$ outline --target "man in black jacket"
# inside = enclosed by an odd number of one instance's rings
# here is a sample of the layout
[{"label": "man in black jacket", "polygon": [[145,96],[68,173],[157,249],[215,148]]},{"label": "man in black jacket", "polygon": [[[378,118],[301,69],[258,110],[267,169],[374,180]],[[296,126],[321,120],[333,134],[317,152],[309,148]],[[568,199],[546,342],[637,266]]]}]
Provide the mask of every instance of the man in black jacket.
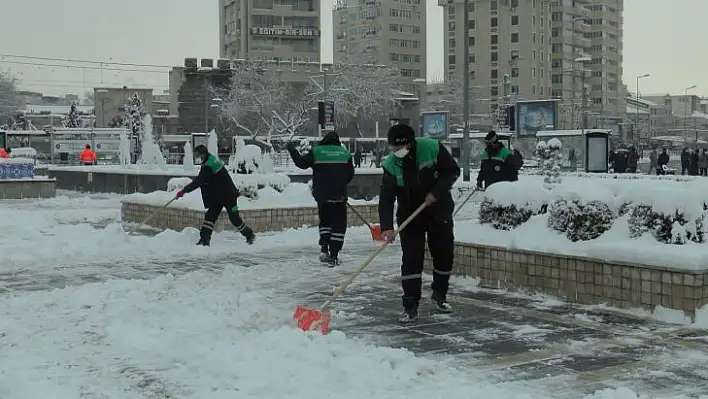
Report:
[{"label": "man in black jacket", "polygon": [[326,134],[319,144],[314,145],[311,151],[303,155],[298,152],[292,142],[287,144],[287,148],[296,166],[302,169],[313,168],[313,180],[312,187],[313,195],[318,205],[319,223],[319,244],[321,248],[320,261],[334,267],[340,263],[338,255],[343,246],[347,225],[347,213],[346,202],[348,198],[347,187],[354,175],[354,169],[351,153],[341,145],[338,134],[333,131]]},{"label": "man in black jacket", "polygon": [[499,139],[495,131],[492,130],[486,135],[485,140],[486,147],[482,155],[479,173],[477,179],[477,188],[487,187],[499,181],[518,181],[518,173],[521,166],[520,161],[512,152],[507,149]]},{"label": "man in black jacket", "polygon": [[388,143],[392,152],[383,160],[383,174],[379,200],[379,214],[383,240],[390,242],[394,240],[393,230],[394,204],[398,202],[396,218],[399,225],[423,203],[429,205],[401,233],[402,260],[401,275],[403,313],[399,321],[404,323],[415,321],[418,315],[418,308],[421,297],[422,276],[426,239],[433,261],[433,269],[432,298],[439,311],[448,313],[453,310],[447,301],[449,280],[453,266],[454,246],[454,233],[452,216],[454,205],[450,189],[459,176],[459,167],[445,147],[435,140],[427,138],[415,138],[415,132],[409,125],[393,125],[388,132]]},{"label": "man in black jacket", "polygon": [[176,198],[181,198],[185,194],[200,188],[203,204],[207,209],[200,232],[200,239],[196,245],[209,246],[215,223],[224,207],[231,222],[246,239],[248,244],[252,244],[255,239],[255,235],[251,228],[244,223],[239,214],[237,200],[239,193],[222,161],[208,151],[204,145],[198,145],[194,151],[201,161],[201,168],[197,177],[176,194]]}]

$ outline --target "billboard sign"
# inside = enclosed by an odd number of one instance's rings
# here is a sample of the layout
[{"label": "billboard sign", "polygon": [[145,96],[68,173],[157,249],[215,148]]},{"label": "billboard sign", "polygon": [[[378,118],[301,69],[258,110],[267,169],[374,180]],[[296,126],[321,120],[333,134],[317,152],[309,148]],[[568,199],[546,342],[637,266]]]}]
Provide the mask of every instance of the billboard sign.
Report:
[{"label": "billboard sign", "polygon": [[315,38],[320,36],[320,30],[316,28],[282,28],[260,27],[251,27],[251,34],[261,36],[297,37]]},{"label": "billboard sign", "polygon": [[318,117],[320,126],[322,130],[327,131],[335,131],[335,109],[334,102],[330,100],[324,101],[318,101]]},{"label": "billboard sign", "polygon": [[449,133],[449,112],[445,111],[438,111],[434,112],[425,112],[421,113],[421,136],[439,140],[443,140],[447,138]]},{"label": "billboard sign", "polygon": [[535,137],[539,131],[548,130],[555,130],[557,127],[557,100],[543,100],[539,101],[520,101],[516,103],[517,119],[516,127],[518,131],[518,137]]}]

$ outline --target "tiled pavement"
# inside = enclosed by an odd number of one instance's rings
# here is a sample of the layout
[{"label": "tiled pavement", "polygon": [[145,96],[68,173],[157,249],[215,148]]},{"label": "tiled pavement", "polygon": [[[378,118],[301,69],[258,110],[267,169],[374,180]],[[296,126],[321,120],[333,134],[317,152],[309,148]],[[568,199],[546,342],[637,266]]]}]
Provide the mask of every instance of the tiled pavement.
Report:
[{"label": "tiled pavement", "polygon": [[[607,387],[627,386],[639,393],[658,395],[689,395],[708,394],[708,331],[695,330],[643,320],[615,312],[565,304],[548,308],[533,298],[488,290],[465,291],[457,287],[450,299],[456,309],[454,315],[436,315],[427,303],[423,305],[419,323],[400,327],[395,321],[399,311],[399,293],[396,280],[397,254],[394,249],[385,251],[378,263],[338,302],[335,328],[349,335],[382,345],[407,348],[423,356],[428,356],[498,381],[525,380],[548,387],[549,397],[570,398]],[[281,261],[286,258],[307,268],[316,276],[319,265],[309,261],[312,249],[304,248],[285,252],[272,249],[266,253],[243,253],[227,258],[203,260],[189,259],[168,262],[146,261],[124,265],[113,263],[55,268],[50,271],[0,274],[0,295],[19,295],[23,292],[59,288],[112,279],[151,278],[167,273],[178,275],[197,270],[220,271],[224,263],[248,266]],[[332,283],[320,280],[304,279],[281,289],[292,295],[294,303],[319,305],[332,290]],[[368,254],[372,243],[348,244],[347,264],[339,269],[342,278]]]}]

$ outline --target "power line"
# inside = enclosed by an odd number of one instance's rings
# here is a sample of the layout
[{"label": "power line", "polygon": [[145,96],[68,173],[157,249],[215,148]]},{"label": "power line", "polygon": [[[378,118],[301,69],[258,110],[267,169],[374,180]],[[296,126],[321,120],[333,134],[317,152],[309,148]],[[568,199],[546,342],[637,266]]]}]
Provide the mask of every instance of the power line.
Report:
[{"label": "power line", "polygon": [[112,71],[133,72],[137,72],[159,74],[165,74],[165,71],[153,71],[141,69],[108,68],[89,66],[68,65],[54,64],[34,63],[30,62],[14,61],[10,61],[4,60],[0,62],[1,63],[5,63],[21,65],[37,66],[61,68],[79,69],[90,70]]},{"label": "power line", "polygon": [[23,59],[30,59],[48,61],[70,62],[73,63],[84,63],[106,65],[116,65],[121,66],[142,67],[167,68],[171,68],[175,66],[162,65],[129,63],[125,63],[106,61],[78,60],[73,59],[59,58],[41,57],[21,55],[7,54],[0,54],[0,57],[16,58]]}]

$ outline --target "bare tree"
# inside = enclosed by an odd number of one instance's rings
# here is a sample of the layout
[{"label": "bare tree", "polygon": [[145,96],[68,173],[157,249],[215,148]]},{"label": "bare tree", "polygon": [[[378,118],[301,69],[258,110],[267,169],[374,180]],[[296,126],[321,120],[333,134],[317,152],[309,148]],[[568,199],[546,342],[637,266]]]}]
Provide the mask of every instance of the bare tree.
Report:
[{"label": "bare tree", "polygon": [[[14,120],[12,118],[16,113],[20,106],[18,97],[17,96],[17,82],[16,78],[7,72],[0,70],[0,126],[7,124],[14,124]],[[13,123],[8,123],[10,121]]]},{"label": "bare tree", "polygon": [[462,81],[457,74],[452,74],[443,81],[434,83],[429,86],[432,88],[425,97],[424,101],[421,105],[421,111],[449,111],[451,118],[462,119],[464,104],[463,100],[464,94]]},{"label": "bare tree", "polygon": [[[308,122],[310,110],[314,104],[315,97],[311,93],[312,84],[308,82],[295,82],[287,81],[277,63],[271,62],[247,61],[239,61],[233,70],[230,86],[221,105],[222,116],[226,117],[236,128],[248,134],[253,139],[269,145],[272,138],[285,138],[289,140]],[[265,142],[258,137],[266,137]]]},{"label": "bare tree", "polygon": [[395,67],[375,64],[370,61],[375,59],[365,52],[356,52],[346,56],[339,62],[333,65],[331,69],[326,72],[326,82],[324,73],[312,79],[319,89],[318,98],[332,100],[335,105],[335,119],[337,124],[341,126],[351,121],[356,121],[360,118],[367,120],[375,120],[382,117],[388,117],[396,113],[400,106],[399,98],[404,80],[399,69]]}]

